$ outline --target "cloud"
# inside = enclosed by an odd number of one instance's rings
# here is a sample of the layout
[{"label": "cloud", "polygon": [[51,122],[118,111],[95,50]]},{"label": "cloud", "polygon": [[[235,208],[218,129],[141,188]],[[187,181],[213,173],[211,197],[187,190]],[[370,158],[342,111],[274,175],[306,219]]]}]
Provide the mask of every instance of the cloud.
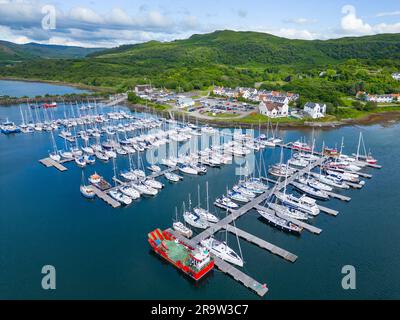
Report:
[{"label": "cloud", "polygon": [[372,34],[373,31],[372,27],[368,24],[363,22],[363,20],[357,17],[356,12],[356,8],[351,5],[347,5],[342,8],[342,14],[344,14],[341,21],[341,25],[342,29],[345,33],[354,34]]},{"label": "cloud", "polygon": [[318,22],[319,21],[315,19],[299,18],[290,18],[292,19],[288,19],[282,20],[286,23],[289,23],[299,25],[313,24]]},{"label": "cloud", "polygon": [[282,37],[291,39],[295,39],[312,40],[317,38],[317,34],[312,32],[308,30],[302,30],[291,28],[281,28],[281,29],[274,31],[270,32],[273,34]]},{"label": "cloud", "polygon": [[357,17],[356,8],[351,5],[347,5],[342,8],[342,14],[344,14],[341,20],[341,32],[348,35],[370,35],[384,33],[396,33],[400,32],[400,23],[391,24],[383,23],[371,25],[363,21],[361,18]]},{"label": "cloud", "polygon": [[391,12],[382,12],[377,14],[376,16],[379,17],[391,16],[395,16],[400,15],[400,11],[393,11]]},{"label": "cloud", "polygon": [[0,0],[0,24],[1,30],[0,39],[21,43],[30,42],[75,44],[80,43],[91,46],[103,46],[110,47],[125,43],[134,43],[152,40],[167,41],[188,36],[190,31],[198,31],[207,29],[196,16],[190,15],[188,11],[172,16],[158,10],[151,10],[146,6],[140,6],[138,14],[131,15],[121,8],[115,7],[107,12],[101,13],[83,6],[76,6],[67,11],[56,10],[56,30],[41,30],[41,23],[44,15],[41,11],[45,0]]}]

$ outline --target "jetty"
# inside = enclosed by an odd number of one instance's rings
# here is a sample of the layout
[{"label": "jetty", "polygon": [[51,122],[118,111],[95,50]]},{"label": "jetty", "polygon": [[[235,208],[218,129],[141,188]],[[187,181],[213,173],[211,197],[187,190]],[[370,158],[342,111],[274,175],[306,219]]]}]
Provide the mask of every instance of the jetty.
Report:
[{"label": "jetty", "polygon": [[121,203],[117,201],[107,194],[107,192],[101,190],[93,185],[89,186],[97,196],[98,197],[108,204],[114,208],[117,208],[121,206]]},{"label": "jetty", "polygon": [[64,161],[66,160],[58,162],[54,160],[49,157],[41,159],[38,161],[48,168],[53,167],[57,169],[62,172],[69,170],[64,166],[63,167],[63,163],[64,163],[72,160]]}]

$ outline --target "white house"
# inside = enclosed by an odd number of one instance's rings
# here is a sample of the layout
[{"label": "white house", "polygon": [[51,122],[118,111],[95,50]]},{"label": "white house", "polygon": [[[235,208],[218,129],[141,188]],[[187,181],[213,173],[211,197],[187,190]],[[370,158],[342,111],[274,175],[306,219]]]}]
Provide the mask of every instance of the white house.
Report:
[{"label": "white house", "polygon": [[304,112],[314,119],[322,118],[325,116],[326,112],[326,104],[322,104],[310,102],[309,102],[305,104],[304,108]]},{"label": "white house", "polygon": [[266,101],[261,101],[259,105],[259,110],[260,114],[273,118],[287,117],[289,114],[289,108],[288,104],[277,103]]},{"label": "white house", "polygon": [[179,108],[183,108],[190,107],[194,106],[195,103],[193,99],[185,97],[186,96],[179,96],[176,102],[177,107]]},{"label": "white house", "polygon": [[393,73],[392,75],[393,79],[400,81],[400,73]]},{"label": "white house", "polygon": [[369,101],[379,103],[392,103],[394,99],[395,98],[391,95],[368,95],[367,97],[367,101]]},{"label": "white house", "polygon": [[239,88],[239,94],[245,99],[250,99],[252,97],[256,96],[258,91],[256,90],[258,89],[246,88]]}]

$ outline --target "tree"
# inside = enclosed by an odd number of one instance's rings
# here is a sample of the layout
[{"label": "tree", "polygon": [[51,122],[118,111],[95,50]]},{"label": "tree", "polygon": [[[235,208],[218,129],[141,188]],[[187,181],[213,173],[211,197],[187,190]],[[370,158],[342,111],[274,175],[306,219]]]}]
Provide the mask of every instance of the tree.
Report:
[{"label": "tree", "polygon": [[129,92],[128,95],[128,101],[132,103],[136,104],[141,102],[141,98],[136,95],[135,93],[131,92]]},{"label": "tree", "polygon": [[376,102],[373,102],[369,101],[365,104],[364,109],[364,110],[369,111],[371,111],[377,109],[378,106]]}]

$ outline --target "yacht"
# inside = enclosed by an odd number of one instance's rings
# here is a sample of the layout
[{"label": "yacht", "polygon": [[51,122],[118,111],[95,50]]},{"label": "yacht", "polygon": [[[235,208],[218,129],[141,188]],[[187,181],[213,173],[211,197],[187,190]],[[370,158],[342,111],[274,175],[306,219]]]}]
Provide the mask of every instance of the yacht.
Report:
[{"label": "yacht", "polygon": [[158,166],[156,165],[152,165],[148,167],[149,170],[156,173],[156,172],[160,172],[161,170],[162,169]]},{"label": "yacht", "polygon": [[313,178],[303,176],[298,178],[297,181],[305,185],[307,185],[313,188],[318,190],[329,191],[329,192],[333,190],[333,188],[332,187]]},{"label": "yacht", "polygon": [[77,157],[74,159],[76,164],[80,167],[83,168],[86,166],[86,162],[83,156],[79,157]]},{"label": "yacht", "polygon": [[171,182],[179,182],[182,178],[182,177],[174,173],[170,172],[165,172],[164,174],[165,178]]},{"label": "yacht", "polygon": [[158,194],[158,190],[154,188],[148,186],[140,182],[134,182],[133,184],[132,182],[132,187],[137,190],[140,194],[150,196],[154,196]]},{"label": "yacht", "polygon": [[96,161],[94,156],[92,155],[84,155],[83,157],[86,163],[89,164],[94,164],[95,162]]},{"label": "yacht", "polygon": [[80,187],[80,191],[83,196],[88,199],[92,199],[95,198],[96,194],[95,193],[90,187],[85,185],[81,185]]},{"label": "yacht", "polygon": [[179,167],[179,171],[186,174],[193,175],[197,175],[198,173],[198,171],[191,167],[186,165],[180,165]]},{"label": "yacht", "polygon": [[256,196],[256,194],[241,186],[235,185],[232,189],[234,190],[232,191],[242,194],[244,197],[249,198],[255,198]]},{"label": "yacht", "polygon": [[291,167],[302,169],[308,166],[309,164],[310,163],[306,160],[302,158],[298,158],[298,159],[293,158],[289,160],[288,163]]},{"label": "yacht", "polygon": [[275,203],[271,203],[267,205],[269,206],[269,208],[275,211],[279,214],[282,214],[288,217],[299,220],[308,220],[308,214],[306,213],[293,208],[282,205],[280,205]]},{"label": "yacht", "polygon": [[269,213],[263,210],[257,210],[260,215],[270,224],[277,228],[290,233],[299,234],[302,232],[303,228],[285,219],[278,217],[274,214],[273,213]]},{"label": "yacht", "polygon": [[229,191],[228,193],[228,197],[235,201],[243,203],[246,203],[250,201],[249,199],[240,193],[239,192],[235,192]]},{"label": "yacht", "polygon": [[58,155],[58,152],[51,152],[53,153],[49,153],[49,157],[53,160],[57,162],[61,161],[61,157],[59,153]]},{"label": "yacht", "polygon": [[133,200],[139,199],[141,195],[140,194],[139,192],[130,186],[128,185],[124,186],[122,186],[119,190],[125,195],[129,197]]},{"label": "yacht", "polygon": [[328,170],[325,172],[330,175],[338,178],[339,179],[343,179],[341,180],[345,181],[358,184],[365,184],[365,181],[360,181],[359,175],[347,172],[340,173],[332,170]]},{"label": "yacht", "polygon": [[221,198],[219,198],[213,203],[217,206],[226,209],[236,209],[239,207],[236,203],[232,201],[228,198],[224,196]]},{"label": "yacht", "polygon": [[198,215],[202,219],[212,223],[217,223],[219,220],[215,215],[211,213],[208,210],[201,208],[198,207],[193,209],[194,213]]},{"label": "yacht", "polygon": [[236,252],[230,248],[225,242],[221,242],[216,239],[212,237],[209,238],[201,241],[201,244],[206,248],[213,254],[221,259],[238,266],[243,267],[243,261],[238,254],[234,253]]},{"label": "yacht", "polygon": [[173,223],[173,229],[179,233],[187,238],[191,238],[193,234],[193,231],[182,223],[183,222],[178,221]]},{"label": "yacht", "polygon": [[100,151],[96,151],[95,154],[95,155],[99,160],[104,161],[105,161],[105,162],[109,160],[109,157],[104,152]]},{"label": "yacht", "polygon": [[164,186],[165,185],[160,182],[154,179],[147,179],[143,182],[146,186],[156,189],[162,189]]},{"label": "yacht", "polygon": [[330,186],[342,189],[348,189],[351,187],[342,180],[332,175],[316,174],[313,175],[317,178],[315,179],[317,179],[323,183]]},{"label": "yacht", "polygon": [[132,203],[132,199],[128,196],[127,196],[120,192],[116,190],[111,190],[109,193],[112,198],[124,205],[128,205]]},{"label": "yacht", "polygon": [[280,193],[276,193],[276,196],[279,201],[286,206],[291,207],[300,211],[306,212],[308,214],[312,216],[317,216],[320,212],[320,210],[317,204],[316,205],[316,200],[308,197],[306,195],[302,195],[302,196],[298,198],[291,194]]},{"label": "yacht", "polygon": [[329,195],[323,190],[316,189],[308,185],[302,184],[303,183],[292,182],[292,185],[299,191],[303,193],[307,194],[313,198],[317,199],[318,200],[322,200],[324,201],[329,200]]},{"label": "yacht", "polygon": [[196,214],[188,211],[185,211],[183,215],[185,222],[192,226],[196,228],[203,229],[207,229],[208,227],[208,223],[204,220],[200,218],[201,217]]}]

